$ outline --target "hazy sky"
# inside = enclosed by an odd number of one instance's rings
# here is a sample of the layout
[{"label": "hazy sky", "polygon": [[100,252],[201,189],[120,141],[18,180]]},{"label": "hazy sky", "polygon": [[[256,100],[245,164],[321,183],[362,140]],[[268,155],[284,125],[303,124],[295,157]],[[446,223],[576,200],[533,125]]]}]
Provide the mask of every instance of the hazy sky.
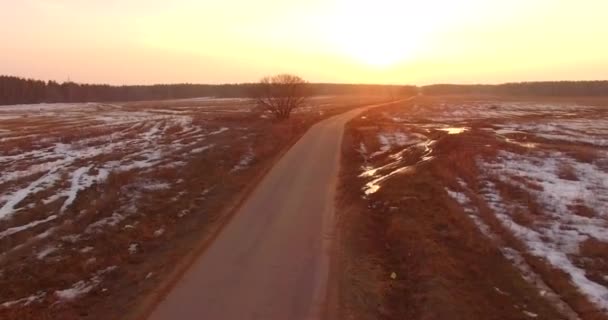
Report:
[{"label": "hazy sky", "polygon": [[255,81],[263,75],[284,72],[296,73],[313,82],[394,83],[490,83],[525,80],[588,79],[608,79],[608,0],[373,0],[369,1],[345,0],[0,0],[0,73],[34,78],[117,84],[194,82],[211,83]]}]

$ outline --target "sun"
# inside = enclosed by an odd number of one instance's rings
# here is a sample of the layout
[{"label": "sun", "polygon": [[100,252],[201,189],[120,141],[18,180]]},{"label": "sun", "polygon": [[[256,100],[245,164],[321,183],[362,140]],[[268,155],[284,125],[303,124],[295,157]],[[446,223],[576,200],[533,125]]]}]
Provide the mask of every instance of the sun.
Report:
[{"label": "sun", "polygon": [[340,54],[370,66],[381,67],[389,67],[414,58],[420,45],[424,30],[428,29],[421,25],[422,18],[415,15],[416,9],[420,10],[418,2],[399,0],[381,0],[373,1],[351,0],[338,0],[336,5],[328,33],[332,45]]},{"label": "sun", "polygon": [[390,30],[379,27],[369,27],[369,28],[342,35],[337,42],[339,48],[343,53],[360,62],[371,66],[380,67],[389,67],[412,58],[415,50],[414,43]]}]

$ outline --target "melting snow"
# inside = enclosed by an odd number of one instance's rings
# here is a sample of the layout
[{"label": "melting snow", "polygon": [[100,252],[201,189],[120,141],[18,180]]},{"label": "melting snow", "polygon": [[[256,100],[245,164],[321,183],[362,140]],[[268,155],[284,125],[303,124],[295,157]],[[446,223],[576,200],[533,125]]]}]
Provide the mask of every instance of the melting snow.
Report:
[{"label": "melting snow", "polygon": [[[505,152],[501,152],[496,162],[479,164],[504,182],[520,188],[534,196],[539,203],[543,205],[543,219],[525,226],[515,222],[510,213],[517,209],[526,209],[520,204],[511,204],[503,200],[494,183],[486,181],[482,193],[488,203],[504,226],[526,244],[528,250],[531,254],[546,260],[553,266],[570,275],[573,284],[595,304],[602,310],[608,311],[608,289],[586,277],[586,272],[571,261],[568,255],[577,253],[580,243],[592,237],[604,242],[608,242],[608,224],[604,218],[589,218],[576,215],[568,207],[572,204],[582,202],[605,218],[608,205],[608,174],[591,164],[578,163],[558,153],[548,154],[539,154],[535,157],[526,156]],[[565,162],[573,167],[579,180],[575,181],[560,179],[558,171],[559,162]],[[526,181],[532,183],[540,188],[521,182],[521,177],[527,177]]]},{"label": "melting snow", "polygon": [[44,219],[33,221],[29,223],[20,226],[9,228],[1,232],[0,233],[0,239],[14,234],[23,231],[33,228],[37,226],[56,219],[58,215],[52,215]]},{"label": "melting snow", "polygon": [[55,291],[55,294],[59,299],[68,301],[73,300],[91,291],[96,287],[102,282],[102,276],[107,273],[111,272],[117,268],[116,266],[112,266],[105,269],[98,271],[93,277],[88,280],[81,280],[74,284],[70,287],[66,289]]},{"label": "melting snow", "polygon": [[[468,216],[482,233],[485,236],[490,239],[495,240],[498,236],[492,232],[490,226],[486,224],[480,216],[478,210],[473,204],[471,200],[465,193],[453,191],[448,188],[445,189],[449,196],[462,206],[465,212]],[[459,179],[459,183],[462,187],[466,189],[467,187],[465,182]]]},{"label": "melting snow", "polygon": [[90,170],[92,166],[88,166],[79,168],[73,172],[71,182],[71,186],[67,193],[68,196],[60,210],[61,213],[65,211],[75,200],[79,192],[86,189],[90,187],[95,183],[101,182],[105,180],[108,176],[108,170],[100,170],[96,176],[90,176],[85,174]]},{"label": "melting snow", "polygon": [[15,306],[19,305],[23,306],[27,306],[35,302],[41,301],[46,296],[46,292],[40,291],[35,294],[27,297],[16,300],[4,302],[5,303],[0,304],[1,307],[9,308]]},{"label": "melting snow", "polygon": [[154,232],[154,236],[156,237],[160,237],[161,236],[165,233],[165,229],[163,228],[161,228],[159,229]]},{"label": "melting snow", "polygon": [[149,182],[151,183],[146,183],[142,188],[147,191],[156,191],[170,189],[171,187],[172,186],[168,183],[164,182],[155,182],[157,183]]},{"label": "melting snow", "polygon": [[[416,166],[433,159],[431,155],[433,151],[432,147],[435,142],[433,141],[425,141],[427,142],[417,143],[389,156],[390,162],[379,167],[364,167],[362,173],[358,176],[361,178],[372,178],[374,179],[366,183],[363,189],[365,195],[370,195],[376,193],[381,187],[381,183],[396,175],[411,172],[415,169]],[[422,155],[414,159],[408,159],[408,161],[416,161],[410,165],[405,164],[406,159],[406,155],[416,154],[418,152],[422,152]]]},{"label": "melting snow", "polygon": [[104,228],[107,226],[112,226],[112,227],[116,226],[126,218],[126,217],[118,213],[114,212],[111,216],[103,218],[91,224],[85,229],[85,233],[89,233],[100,232]]},{"label": "melting snow", "polygon": [[37,253],[36,258],[42,260],[40,259],[44,259],[44,258],[58,250],[58,247],[48,246],[46,248]]},{"label": "melting snow", "polygon": [[392,132],[388,133],[384,132],[377,135],[378,141],[380,144],[380,149],[370,155],[370,159],[383,154],[396,147],[401,147],[412,144],[419,143],[421,140],[419,136],[408,134],[401,132]]},{"label": "melting snow", "polygon": [[8,200],[0,209],[0,220],[4,219],[10,216],[16,212],[15,206],[16,206],[30,194],[34,194],[45,189],[54,183],[59,179],[59,175],[55,173],[56,169],[50,172],[31,183],[26,187],[15,192],[7,196]]},{"label": "melting snow", "polygon": [[138,244],[130,244],[128,248],[128,250],[130,254],[134,254],[138,252]]},{"label": "melting snow", "polygon": [[231,172],[234,172],[239,171],[245,169],[252,163],[255,158],[253,151],[254,150],[250,147],[246,153],[242,156],[238,164],[237,164],[232,168]]},{"label": "melting snow", "polygon": [[191,150],[190,151],[191,154],[195,154],[200,153],[209,149],[213,148],[215,146],[212,144],[210,145],[203,146],[201,147],[195,148]]},{"label": "melting snow", "polygon": [[86,246],[88,247],[85,247],[79,250],[82,253],[87,253],[92,251],[93,249],[94,251],[94,247],[90,246]]},{"label": "melting snow", "polygon": [[229,128],[223,127],[219,129],[211,132],[207,135],[215,135],[220,134],[229,130]]},{"label": "melting snow", "polygon": [[500,294],[503,295],[507,296],[510,294],[506,292],[497,287],[494,287],[495,291]]}]

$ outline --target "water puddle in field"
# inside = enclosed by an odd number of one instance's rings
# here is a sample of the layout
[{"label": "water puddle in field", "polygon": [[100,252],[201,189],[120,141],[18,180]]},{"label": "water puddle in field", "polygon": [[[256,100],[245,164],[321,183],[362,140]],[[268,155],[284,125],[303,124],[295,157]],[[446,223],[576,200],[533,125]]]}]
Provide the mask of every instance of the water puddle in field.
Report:
[{"label": "water puddle in field", "polygon": [[[368,196],[375,193],[381,189],[381,184],[393,176],[399,174],[411,173],[415,171],[417,166],[422,163],[432,160],[434,157],[431,155],[433,151],[432,146],[437,142],[432,140],[412,145],[388,157],[394,161],[379,167],[363,167],[364,171],[358,176],[361,177],[375,178],[374,179],[366,183],[363,189],[365,195]],[[404,162],[413,162],[412,164],[404,165]],[[411,161],[406,161],[409,159],[416,160],[415,162]],[[385,172],[385,174],[379,174]]]},{"label": "water puddle in field", "polygon": [[530,142],[524,142],[513,139],[505,135],[510,134],[525,134],[525,132],[515,130],[505,129],[493,129],[495,130],[489,129],[493,131],[494,131],[496,135],[498,138],[503,140],[508,143],[518,145],[525,148],[532,149],[536,148],[540,145],[538,143]]},{"label": "water puddle in field", "polygon": [[538,143],[528,142],[522,142],[518,141],[508,138],[506,138],[505,141],[509,143],[518,145],[526,148],[533,149],[538,147]]},{"label": "water puddle in field", "polygon": [[454,135],[463,133],[469,130],[469,128],[465,127],[448,127],[446,128],[438,128],[437,130],[443,131],[446,132],[451,135]]}]

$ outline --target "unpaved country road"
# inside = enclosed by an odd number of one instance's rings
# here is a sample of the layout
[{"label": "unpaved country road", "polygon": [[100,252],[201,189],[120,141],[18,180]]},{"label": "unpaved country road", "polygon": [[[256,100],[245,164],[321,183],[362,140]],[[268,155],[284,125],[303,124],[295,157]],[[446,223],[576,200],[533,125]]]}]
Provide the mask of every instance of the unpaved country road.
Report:
[{"label": "unpaved country road", "polygon": [[285,154],[260,183],[214,241],[190,268],[169,293],[156,307],[149,319],[158,320],[181,319],[228,320],[271,319],[320,319],[325,298],[329,266],[329,244],[333,230],[334,197],[339,164],[342,137],[345,123],[363,111],[381,105],[373,105],[350,111],[323,121],[315,125]]}]

